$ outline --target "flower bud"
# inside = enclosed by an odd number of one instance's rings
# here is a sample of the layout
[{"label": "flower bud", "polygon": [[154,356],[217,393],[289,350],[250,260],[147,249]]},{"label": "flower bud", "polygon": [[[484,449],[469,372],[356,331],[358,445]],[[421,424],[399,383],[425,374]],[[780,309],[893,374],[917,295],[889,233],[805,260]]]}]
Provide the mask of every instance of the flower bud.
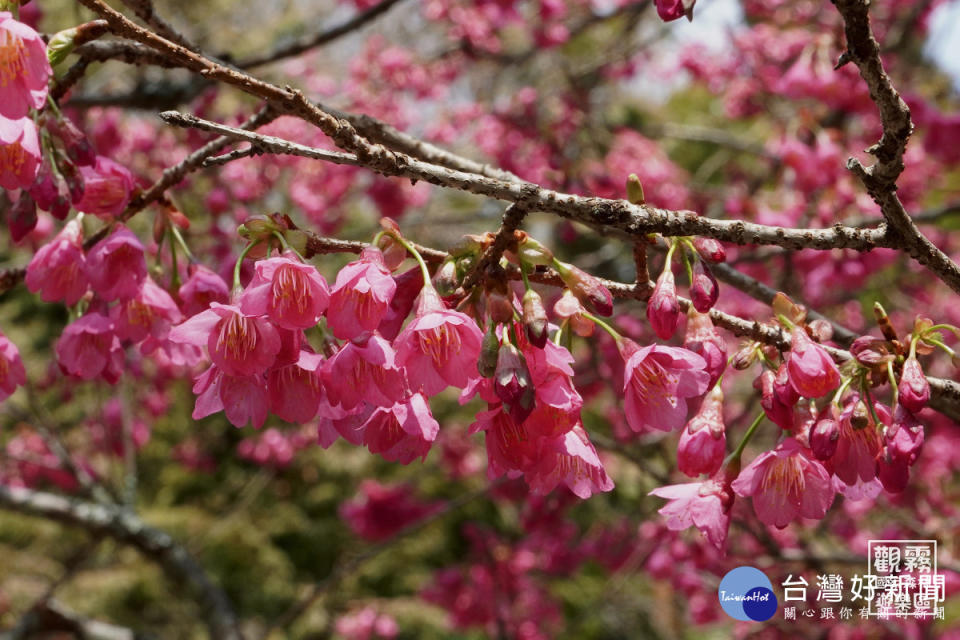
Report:
[{"label": "flower bud", "polygon": [[517,252],[518,258],[524,263],[532,265],[542,265],[547,266],[552,264],[554,260],[554,254],[545,246],[527,235],[523,242],[518,245]]},{"label": "flower bud", "polygon": [[453,295],[459,285],[456,275],[456,263],[451,259],[446,259],[433,277],[432,281],[439,294],[443,297],[447,297]]},{"label": "flower bud", "polygon": [[916,413],[923,409],[929,400],[930,394],[929,384],[918,361],[912,354],[904,363],[898,389],[898,402],[909,411]]},{"label": "flower bud", "polygon": [[881,368],[885,371],[886,363],[893,360],[894,356],[889,353],[888,344],[886,340],[873,336],[861,336],[854,340],[850,348],[851,353],[858,363],[869,368]]},{"label": "flower bud", "polygon": [[841,381],[839,371],[832,358],[821,345],[813,342],[801,326],[796,326],[791,333],[791,348],[787,361],[787,365],[790,381],[794,388],[801,396],[809,398],[820,398],[834,390],[839,386]]},{"label": "flower bud", "polygon": [[768,418],[784,430],[792,430],[794,426],[794,416],[793,405],[784,402],[784,397],[777,393],[776,374],[766,368],[759,377],[755,379],[753,385],[755,389],[761,392],[761,406]]},{"label": "flower bud", "polygon": [[909,465],[914,464],[924,443],[925,437],[923,425],[918,421],[914,415],[900,404],[894,410],[890,427],[885,430],[884,437],[886,447],[888,452],[891,456],[904,461]]},{"label": "flower bud", "polygon": [[726,258],[725,250],[720,242],[712,238],[694,237],[692,241],[694,246],[701,258],[712,263],[720,263],[725,262]]},{"label": "flower bud", "polygon": [[806,317],[807,311],[804,306],[793,302],[786,294],[779,292],[775,295],[771,305],[774,312],[777,316],[783,316],[793,323],[798,325],[803,323]]},{"label": "flower bud", "polygon": [[535,398],[533,385],[527,365],[522,355],[514,345],[508,342],[501,345],[499,350],[494,378],[494,391],[507,408],[509,414],[517,424],[521,424],[533,411]]},{"label": "flower bud", "polygon": [[693,277],[690,287],[690,295],[694,308],[701,313],[706,313],[715,305],[719,295],[719,286],[716,279],[709,268],[703,261],[695,260],[693,267]]},{"label": "flower bud", "polygon": [[543,349],[547,341],[548,317],[542,299],[538,293],[532,289],[528,289],[522,299],[523,321],[527,337],[531,344],[539,349]]},{"label": "flower bud", "polygon": [[859,430],[868,427],[873,421],[866,403],[862,400],[858,400],[853,409],[850,419],[850,424],[854,430]]},{"label": "flower bud", "polygon": [[732,357],[731,364],[735,370],[746,370],[756,362],[758,354],[758,344],[755,342],[749,342],[741,347]]},{"label": "flower bud", "polygon": [[564,282],[571,291],[584,306],[588,310],[604,317],[612,315],[613,309],[612,296],[607,288],[603,286],[599,280],[593,276],[572,265],[558,261],[553,262]]},{"label": "flower bud", "polygon": [[509,324],[513,322],[515,310],[511,299],[513,295],[507,291],[489,290],[486,295],[486,306],[489,317],[493,323]]},{"label": "flower bud", "polygon": [[671,338],[675,332],[680,322],[680,312],[673,273],[668,264],[658,279],[651,296],[647,303],[646,315],[656,335],[664,340]]},{"label": "flower bud", "polygon": [[715,387],[704,399],[697,415],[690,421],[682,432],[678,446],[678,469],[690,477],[697,477],[700,473],[713,474],[720,468],[726,453],[725,427],[722,412],[723,394],[719,387]]},{"label": "flower bud", "polygon": [[97,155],[93,147],[87,138],[70,119],[65,117],[59,118],[54,117],[47,120],[47,129],[62,141],[69,159],[78,166],[93,166],[96,162]]},{"label": "flower bud", "polygon": [[813,427],[810,432],[809,439],[809,445],[816,458],[822,461],[830,459],[836,451],[840,435],[840,426],[838,422],[829,418],[818,421]]},{"label": "flower bud", "polygon": [[688,317],[684,342],[685,348],[701,356],[707,363],[706,371],[710,374],[710,380],[707,386],[712,387],[723,373],[727,364],[726,344],[714,326],[709,315],[699,313],[691,307],[688,311]]},{"label": "flower bud", "polygon": [[631,173],[628,177],[626,183],[627,200],[631,203],[637,205],[641,205],[645,203],[644,191],[639,177],[635,174]]},{"label": "flower bud", "polygon": [[407,257],[407,249],[390,234],[384,234],[379,239],[377,245],[383,255],[385,265],[389,271],[394,272]]},{"label": "flower bud", "polygon": [[496,325],[491,323],[489,328],[482,339],[480,354],[478,362],[478,370],[481,376],[488,378],[492,378],[496,371],[500,342],[496,330]]}]

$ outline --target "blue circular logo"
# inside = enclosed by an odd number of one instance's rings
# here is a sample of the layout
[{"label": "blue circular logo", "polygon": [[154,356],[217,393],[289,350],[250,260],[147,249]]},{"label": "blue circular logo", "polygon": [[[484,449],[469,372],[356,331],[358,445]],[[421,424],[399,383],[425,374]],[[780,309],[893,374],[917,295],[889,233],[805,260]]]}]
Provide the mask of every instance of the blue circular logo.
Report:
[{"label": "blue circular logo", "polygon": [[721,581],[718,590],[718,598],[722,608],[732,618],[743,621],[766,621],[773,617],[778,607],[778,601],[772,589],[772,584],[765,574],[756,568],[748,566],[742,566],[729,571]]}]

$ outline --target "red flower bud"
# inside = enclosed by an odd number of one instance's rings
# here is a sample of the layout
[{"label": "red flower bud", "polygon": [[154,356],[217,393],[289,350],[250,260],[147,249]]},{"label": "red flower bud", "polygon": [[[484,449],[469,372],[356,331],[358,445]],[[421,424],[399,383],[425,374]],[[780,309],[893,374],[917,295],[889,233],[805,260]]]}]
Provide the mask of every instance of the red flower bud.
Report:
[{"label": "red flower bud", "polygon": [[824,419],[817,422],[811,430],[809,437],[809,445],[816,458],[822,461],[830,459],[836,451],[840,435],[840,427],[839,423],[831,419]]},{"label": "red flower bud", "polygon": [[712,238],[694,237],[693,244],[699,255],[705,260],[712,263],[720,263],[725,262],[726,258],[725,250],[720,242]]},{"label": "red flower bud", "polygon": [[836,365],[830,356],[822,346],[812,341],[802,327],[795,327],[791,335],[792,345],[787,361],[787,365],[790,381],[794,388],[801,396],[809,398],[820,398],[834,390],[841,384],[840,375]]},{"label": "red flower bud", "polygon": [[702,313],[707,313],[715,304],[719,296],[719,286],[716,279],[707,265],[703,261],[695,260],[693,267],[693,279],[690,285],[690,294],[693,305],[696,310]]},{"label": "red flower bud", "polygon": [[650,298],[647,303],[646,315],[656,335],[664,340],[671,338],[679,325],[680,317],[680,311],[676,291],[674,276],[668,265],[660,275]]},{"label": "red flower bud", "polygon": [[509,414],[517,424],[521,424],[533,411],[535,398],[533,384],[527,364],[517,348],[508,342],[500,346],[494,378],[494,391],[508,409]]},{"label": "red flower bud", "polygon": [[563,281],[580,302],[590,311],[602,316],[612,316],[613,308],[612,294],[601,283],[597,278],[572,265],[556,261],[555,265]]}]

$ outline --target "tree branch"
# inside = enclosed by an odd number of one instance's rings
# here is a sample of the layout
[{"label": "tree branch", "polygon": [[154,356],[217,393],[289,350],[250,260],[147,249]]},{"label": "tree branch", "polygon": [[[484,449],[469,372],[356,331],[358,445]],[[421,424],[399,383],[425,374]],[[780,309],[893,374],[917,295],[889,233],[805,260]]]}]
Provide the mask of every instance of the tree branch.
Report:
[{"label": "tree branch", "polygon": [[172,580],[186,584],[195,592],[212,639],[243,640],[232,605],[224,592],[214,584],[194,558],[167,534],[146,524],[133,514],[115,507],[87,502],[50,493],[23,488],[0,486],[0,507],[29,515],[43,517],[65,524],[82,528],[96,535],[107,536],[132,546],[159,565]]},{"label": "tree branch", "polygon": [[888,225],[889,235],[895,241],[895,245],[925,266],[955,292],[960,294],[960,268],[949,257],[922,234],[903,206],[896,193],[896,181],[904,168],[903,157],[907,143],[913,131],[910,110],[894,87],[883,66],[879,46],[871,30],[867,0],[833,0],[843,19],[847,43],[847,51],[844,55],[858,67],[861,76],[868,85],[871,98],[878,108],[883,132],[880,141],[867,150],[878,162],[867,168],[855,158],[848,159],[847,166],[861,181],[874,201],[878,204]]}]

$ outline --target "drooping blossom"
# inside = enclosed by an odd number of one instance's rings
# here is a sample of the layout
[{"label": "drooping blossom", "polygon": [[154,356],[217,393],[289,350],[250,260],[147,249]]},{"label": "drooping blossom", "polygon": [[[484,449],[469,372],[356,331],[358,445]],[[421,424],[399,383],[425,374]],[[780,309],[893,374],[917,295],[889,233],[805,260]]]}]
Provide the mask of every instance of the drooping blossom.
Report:
[{"label": "drooping blossom", "polygon": [[281,347],[281,341],[276,328],[264,317],[246,315],[237,306],[220,304],[214,302],[209,309],[194,316],[173,328],[168,336],[170,340],[200,347],[206,346],[212,362],[227,376],[250,376],[262,374],[273,364]]},{"label": "drooping blossom", "polygon": [[686,424],[689,401],[697,399],[706,392],[710,374],[705,370],[706,362],[698,355],[685,349],[654,344],[642,348],[625,338],[618,342],[618,347],[625,362],[624,383],[625,411],[627,421],[633,431],[642,432],[651,430],[672,431]]},{"label": "drooping blossom", "polygon": [[343,267],[338,273],[333,289],[331,290],[329,306],[326,314],[328,325],[337,338],[345,340],[353,339],[363,333],[375,330],[386,314],[397,287],[396,283],[384,265],[382,255],[378,249],[367,249],[361,254],[361,258]]},{"label": "drooping blossom", "polygon": [[225,305],[229,300],[229,288],[221,277],[203,265],[194,264],[189,267],[189,276],[180,288],[178,293],[183,305],[183,313],[188,316],[196,315],[208,309],[214,301]]},{"label": "drooping blossom", "polygon": [[904,363],[900,380],[898,386],[898,402],[912,413],[920,412],[926,405],[930,396],[930,387],[920,364],[915,355],[911,354]]},{"label": "drooping blossom", "polygon": [[415,393],[407,399],[390,407],[380,407],[376,409],[363,426],[363,441],[371,453],[380,454],[385,460],[408,464],[417,458],[425,459],[439,431],[439,423],[434,419],[423,393]]},{"label": "drooping blossom", "polygon": [[765,452],[752,461],[730,485],[735,493],[742,497],[752,497],[754,509],[758,518],[764,523],[782,528],[798,517],[818,519],[822,518],[832,503],[836,493],[827,470],[795,438],[789,437],[781,441],[774,450]]},{"label": "drooping blossom", "polygon": [[734,499],[734,495],[728,483],[719,474],[704,481],[659,487],[653,490],[648,494],[667,499],[668,503],[657,511],[666,519],[667,528],[673,531],[683,530],[695,525],[718,550],[723,550],[728,532],[730,520],[730,512]]},{"label": "drooping blossom", "polygon": [[472,378],[478,377],[476,364],[479,357],[482,335],[474,320],[465,314],[447,309],[432,286],[426,286],[420,294],[415,317],[400,333],[395,342],[397,346],[397,362],[406,368],[408,379],[414,391],[421,390],[429,397],[435,395],[450,385],[463,389]]},{"label": "drooping blossom", "polygon": [[720,468],[726,453],[725,427],[722,414],[723,394],[718,385],[705,398],[698,413],[682,430],[677,453],[679,470],[692,478],[702,474],[712,474]]},{"label": "drooping blossom", "polygon": [[272,367],[268,372],[267,383],[270,411],[282,419],[294,423],[304,423],[313,419],[317,414],[320,402],[323,395],[320,369],[324,361],[321,355],[302,350],[298,354],[296,360],[288,364]]},{"label": "drooping blossom", "polygon": [[891,422],[884,431],[884,448],[877,457],[877,476],[886,491],[897,494],[905,489],[909,480],[909,468],[916,462],[925,439],[924,428],[911,412],[902,405],[898,405],[894,410]]},{"label": "drooping blossom", "polygon": [[26,383],[26,373],[18,349],[4,334],[0,332],[0,401],[6,400],[18,387]]},{"label": "drooping blossom", "polygon": [[674,275],[668,265],[658,278],[650,298],[647,303],[646,315],[656,335],[666,341],[671,338],[679,325],[681,314],[678,302]]},{"label": "drooping blossom", "polygon": [[564,484],[573,493],[584,500],[593,494],[614,489],[614,484],[607,474],[594,447],[582,427],[578,425],[558,437],[540,439],[536,466],[525,471],[525,479],[535,493],[547,494],[560,484]]},{"label": "drooping blossom", "polygon": [[[37,131],[32,119],[26,117],[12,120],[0,115],[0,187],[10,190],[31,188],[36,178],[41,164],[41,153]],[[0,39],[4,32],[0,31]]]},{"label": "drooping blossom", "polygon": [[151,337],[156,341],[165,340],[172,326],[183,320],[180,311],[171,296],[148,276],[144,279],[138,293],[111,308],[111,316],[115,323],[117,336],[122,340],[129,340],[136,343]]},{"label": "drooping blossom", "polygon": [[799,395],[808,398],[819,398],[824,396],[837,388],[841,383],[839,371],[833,360],[823,347],[812,340],[803,328],[798,326],[794,328],[791,334],[791,349],[787,359],[787,369],[791,384]]},{"label": "drooping blossom", "polygon": [[526,420],[525,425],[531,434],[549,437],[565,434],[580,422],[580,412],[584,400],[574,387],[572,379],[575,372],[571,366],[575,359],[567,349],[548,341],[541,350],[524,340],[521,344],[530,372],[534,389],[535,406],[532,412]]},{"label": "drooping blossom", "polygon": [[121,214],[129,202],[135,185],[133,177],[125,167],[104,156],[98,156],[95,165],[79,167],[83,180],[84,188],[82,197],[74,206],[79,211],[95,215],[103,219],[108,220]]},{"label": "drooping blossom", "polygon": [[94,291],[105,301],[133,298],[138,292],[147,272],[143,246],[135,234],[121,224],[109,236],[99,241],[89,252],[86,263],[87,276]]},{"label": "drooping blossom", "polygon": [[326,282],[312,265],[302,263],[288,254],[256,262],[254,279],[244,292],[241,305],[245,312],[254,315],[267,315],[277,325],[286,329],[306,329],[314,326],[327,308],[330,298]]},{"label": "drooping blossom", "polygon": [[348,412],[364,402],[378,407],[389,407],[406,398],[406,382],[403,371],[397,364],[396,354],[391,344],[376,334],[369,334],[362,342],[356,341],[349,342],[327,361],[322,370],[322,378],[330,398]]},{"label": "drooping blossom", "polygon": [[478,413],[470,430],[471,434],[480,431],[484,432],[488,463],[487,476],[491,479],[499,477],[506,473],[515,478],[528,469],[532,469],[538,460],[537,439],[529,434],[522,424],[516,423],[500,405],[492,407],[487,411]]},{"label": "drooping blossom", "polygon": [[817,459],[822,461],[831,459],[836,451],[840,437],[840,422],[831,418],[823,418],[815,423],[810,432],[808,438],[811,450]]},{"label": "drooping blossom", "polygon": [[62,301],[67,305],[75,305],[87,291],[88,283],[86,268],[86,260],[82,246],[82,229],[79,220],[71,220],[52,241],[39,249],[27,266],[25,282],[31,292],[40,294],[41,299],[47,302]]},{"label": "drooping blossom", "polygon": [[[861,401],[858,394],[852,394],[839,418],[840,431],[834,455],[827,461],[828,468],[842,481],[849,486],[854,486],[860,482],[871,482],[876,476],[876,460],[883,446],[881,433],[871,417],[867,419],[867,424],[859,424],[857,413],[864,412],[869,416],[869,411]],[[890,411],[884,406],[876,402],[875,411],[884,424],[890,424]]]},{"label": "drooping blossom", "polygon": [[16,119],[25,117],[31,108],[42,109],[46,102],[48,91],[48,82],[53,72],[47,57],[46,45],[39,34],[29,26],[14,19],[9,11],[0,11],[0,116]]},{"label": "drooping blossom", "polygon": [[493,387],[496,394],[516,422],[521,423],[530,415],[534,408],[535,393],[530,373],[525,360],[517,348],[508,341],[500,345],[493,380]]},{"label": "drooping blossom", "polygon": [[84,380],[90,380],[100,377],[112,384],[119,380],[123,366],[123,352],[112,321],[104,315],[93,312],[85,315],[68,325],[57,342],[55,349],[60,367],[67,373]]},{"label": "drooping blossom", "polygon": [[197,396],[192,418],[197,420],[223,410],[229,422],[240,429],[250,422],[257,429],[265,422],[268,411],[268,395],[266,385],[262,375],[241,375],[235,376],[227,374],[215,364],[198,376],[193,387],[193,392]]}]

